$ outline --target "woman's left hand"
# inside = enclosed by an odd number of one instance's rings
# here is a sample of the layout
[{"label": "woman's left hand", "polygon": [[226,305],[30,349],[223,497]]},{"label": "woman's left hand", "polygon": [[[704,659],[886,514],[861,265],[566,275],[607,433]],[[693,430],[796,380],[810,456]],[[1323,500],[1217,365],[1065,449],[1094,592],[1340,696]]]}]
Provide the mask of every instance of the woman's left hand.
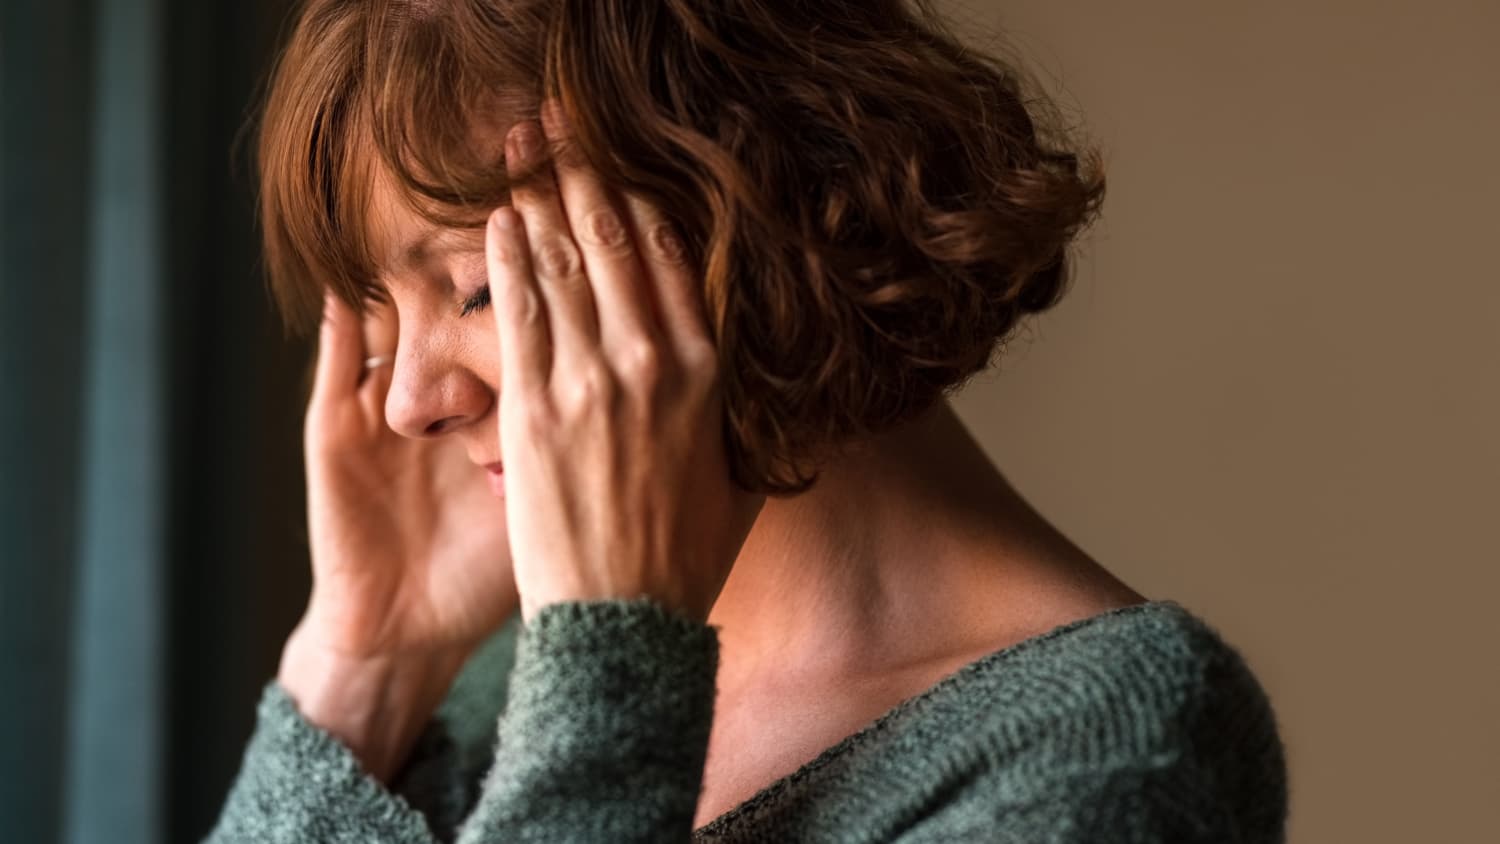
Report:
[{"label": "woman's left hand", "polygon": [[[490,218],[486,239],[487,269],[500,341],[501,375],[499,417],[508,535],[524,620],[551,602],[649,597],[668,609],[704,622],[766,497],[741,490],[731,481],[722,430],[722,402],[717,363],[698,276],[687,260],[680,237],[659,210],[632,194],[621,205],[592,169],[564,146],[551,166],[512,188],[513,207],[498,208]],[[551,101],[543,108],[542,125],[521,120],[506,137],[506,160],[513,179],[543,151],[544,134],[555,143],[567,135],[560,111]]]}]

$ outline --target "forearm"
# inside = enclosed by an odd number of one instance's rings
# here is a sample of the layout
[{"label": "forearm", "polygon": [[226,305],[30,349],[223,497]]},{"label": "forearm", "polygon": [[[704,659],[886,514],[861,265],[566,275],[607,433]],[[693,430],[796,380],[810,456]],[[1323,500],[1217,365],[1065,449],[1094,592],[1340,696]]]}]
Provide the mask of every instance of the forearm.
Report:
[{"label": "forearm", "polygon": [[418,736],[443,699],[467,656],[466,652],[444,651],[404,656],[353,657],[326,646],[300,625],[287,640],[276,678],[306,720],[345,743],[364,769],[384,784],[388,782],[402,764]]}]

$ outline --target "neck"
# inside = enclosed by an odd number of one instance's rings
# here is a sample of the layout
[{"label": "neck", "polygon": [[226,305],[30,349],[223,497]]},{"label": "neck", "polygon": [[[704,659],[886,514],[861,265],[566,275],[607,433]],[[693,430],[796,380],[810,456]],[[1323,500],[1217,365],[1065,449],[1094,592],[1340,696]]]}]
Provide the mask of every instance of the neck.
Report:
[{"label": "neck", "polygon": [[823,468],[814,489],[792,498],[769,498],[749,535],[708,621],[719,627],[722,657],[721,686],[748,683],[770,671],[780,676],[855,675],[895,670],[996,630],[996,596],[1011,593],[1038,569],[1092,564],[1028,506],[999,473],[944,400],[932,409],[912,423],[868,440]]}]

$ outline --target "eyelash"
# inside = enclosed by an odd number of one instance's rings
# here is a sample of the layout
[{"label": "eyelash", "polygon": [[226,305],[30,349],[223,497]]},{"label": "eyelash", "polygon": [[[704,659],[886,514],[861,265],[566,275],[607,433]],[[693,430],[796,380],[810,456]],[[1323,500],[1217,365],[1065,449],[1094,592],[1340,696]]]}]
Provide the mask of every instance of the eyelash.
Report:
[{"label": "eyelash", "polygon": [[473,312],[481,310],[491,303],[490,287],[486,284],[477,291],[474,295],[463,301],[460,313],[460,317],[467,316]]}]

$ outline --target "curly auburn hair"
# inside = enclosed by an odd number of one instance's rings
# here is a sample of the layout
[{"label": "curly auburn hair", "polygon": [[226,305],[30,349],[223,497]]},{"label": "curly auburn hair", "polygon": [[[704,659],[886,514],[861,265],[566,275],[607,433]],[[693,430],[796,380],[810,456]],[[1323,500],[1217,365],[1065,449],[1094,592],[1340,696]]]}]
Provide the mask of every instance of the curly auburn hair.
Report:
[{"label": "curly auburn hair", "polygon": [[607,183],[652,201],[675,223],[701,273],[725,398],[724,434],[735,481],[746,489],[778,495],[806,491],[817,479],[814,463],[860,435],[878,433],[916,416],[986,367],[1023,316],[1048,310],[1061,299],[1070,277],[1069,243],[1096,217],[1104,195],[1103,163],[1097,149],[1071,150],[1061,129],[1041,122],[1056,111],[1019,67],[962,45],[925,0],[308,0],[272,75],[259,133],[260,220],[272,293],[289,325],[301,331],[315,326],[325,286],[356,308],[385,297],[365,232],[372,168],[386,167],[403,198],[435,224],[478,228],[510,192],[503,161],[475,141],[475,130],[497,119],[536,118],[544,98],[557,97],[571,121],[575,148]]}]

